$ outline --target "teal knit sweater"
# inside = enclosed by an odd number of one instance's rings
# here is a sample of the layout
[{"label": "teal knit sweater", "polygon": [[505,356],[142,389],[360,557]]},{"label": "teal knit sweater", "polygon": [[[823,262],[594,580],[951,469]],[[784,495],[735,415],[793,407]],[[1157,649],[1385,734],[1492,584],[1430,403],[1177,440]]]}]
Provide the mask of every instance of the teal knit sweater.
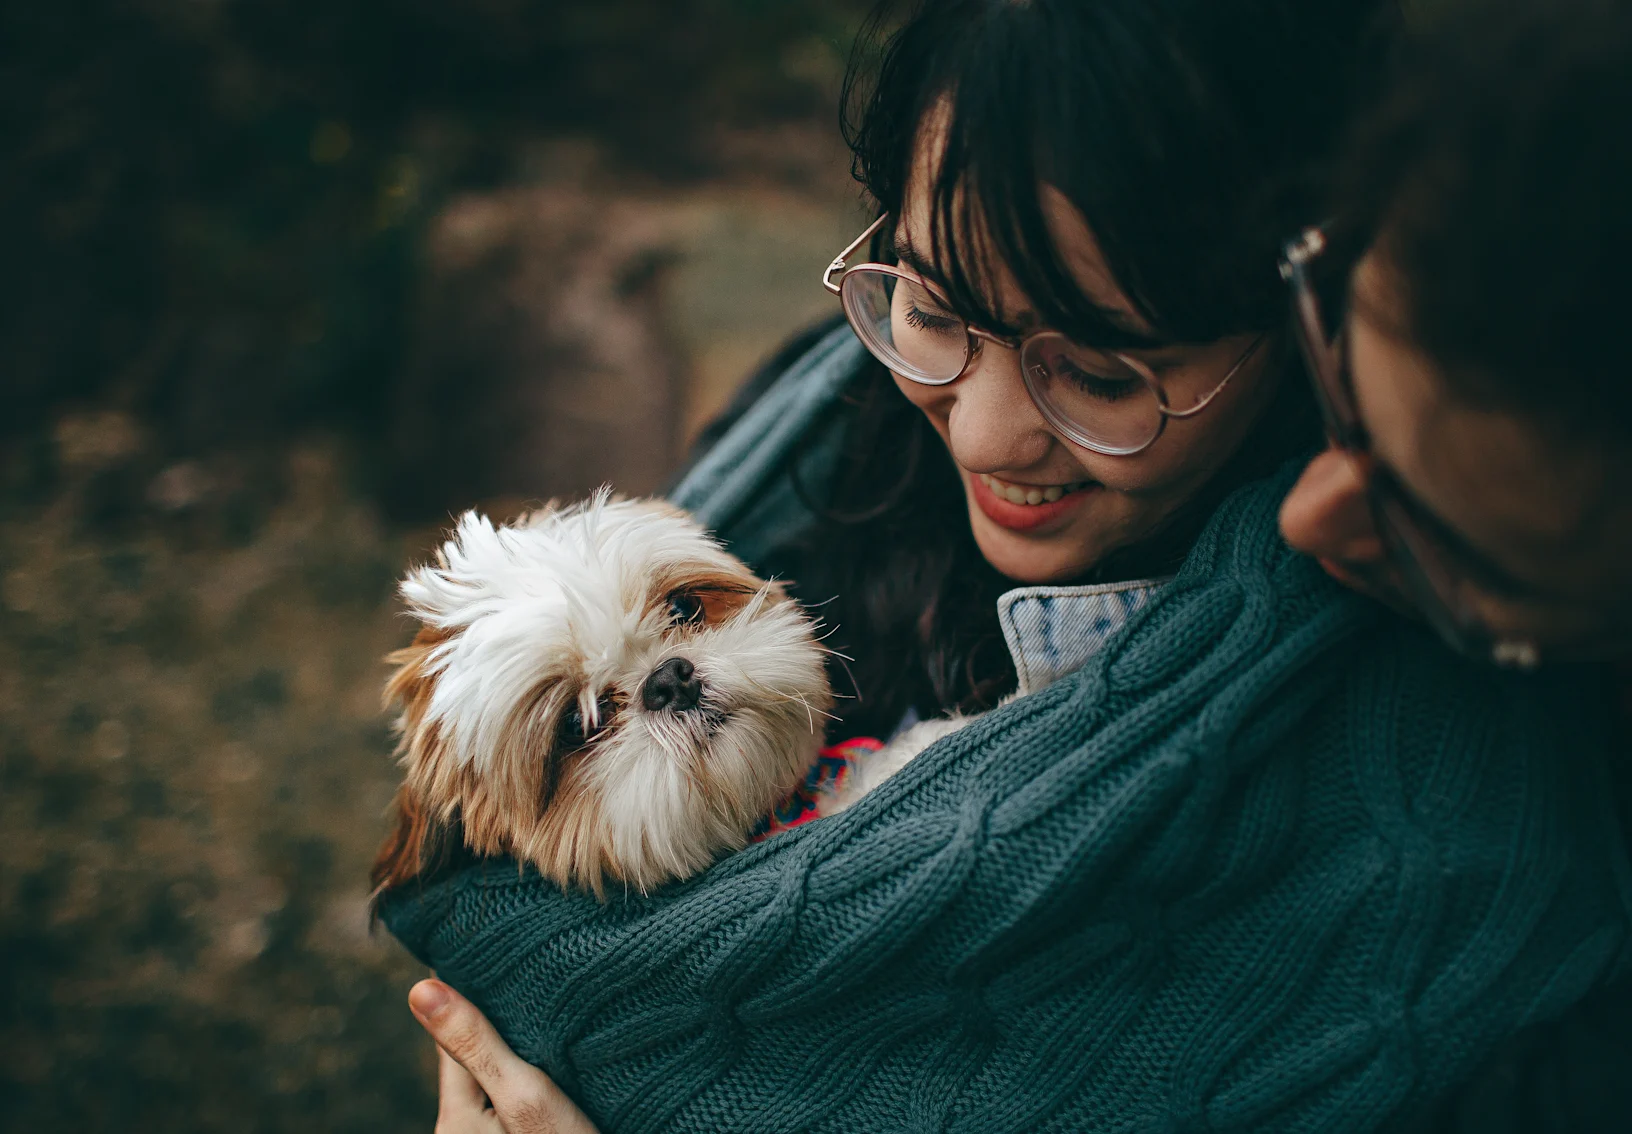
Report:
[{"label": "teal knit sweater", "polygon": [[1214,516],[1177,578],[1082,670],[949,736],[849,812],[772,838],[677,886],[600,904],[499,861],[390,897],[384,920],[413,953],[482,1007],[521,1055],[545,1068],[609,1134],[649,1131],[1365,1131],[1390,1128],[1420,1115],[1508,1036],[1569,1006],[1626,963],[1632,888],[1607,786],[1605,721],[1577,674],[1499,675],[1453,661],[1425,634],[1336,587],[1277,536],[1281,480],[1238,491]]}]

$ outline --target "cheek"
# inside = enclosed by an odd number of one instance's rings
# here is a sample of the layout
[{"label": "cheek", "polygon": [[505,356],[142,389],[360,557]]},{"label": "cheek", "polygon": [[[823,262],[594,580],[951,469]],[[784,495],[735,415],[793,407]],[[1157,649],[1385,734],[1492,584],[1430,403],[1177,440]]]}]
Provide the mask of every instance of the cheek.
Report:
[{"label": "cheek", "polygon": [[[1171,491],[1189,495],[1217,473],[1241,447],[1275,396],[1281,375],[1274,362],[1280,352],[1267,343],[1246,370],[1236,376],[1205,408],[1191,418],[1169,418],[1160,438],[1149,450],[1132,458],[1098,458],[1098,466],[1106,469],[1105,483],[1133,492],[1163,493]],[[1214,383],[1228,369],[1233,352],[1220,351],[1200,369]]]},{"label": "cheek", "polygon": [[1199,420],[1170,421],[1156,444],[1145,452],[1129,456],[1107,456],[1083,449],[1061,438],[1061,442],[1090,477],[1117,493],[1152,502],[1168,500],[1175,496],[1186,497],[1196,491],[1223,465],[1235,448],[1234,438],[1222,435],[1218,427],[1223,419],[1210,422]]},{"label": "cheek", "polygon": [[931,420],[944,435],[943,423],[948,419],[957,399],[956,391],[961,383],[954,383],[947,386],[931,386],[909,380],[891,371],[892,378],[900,393]]}]

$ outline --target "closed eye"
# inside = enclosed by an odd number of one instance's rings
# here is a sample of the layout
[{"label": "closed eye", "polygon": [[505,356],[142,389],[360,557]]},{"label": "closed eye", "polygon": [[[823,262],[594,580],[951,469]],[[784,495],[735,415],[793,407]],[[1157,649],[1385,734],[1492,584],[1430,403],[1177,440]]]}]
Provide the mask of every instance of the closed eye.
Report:
[{"label": "closed eye", "polygon": [[958,324],[958,319],[926,313],[915,305],[909,305],[903,316],[908,325],[920,329],[932,331],[946,331],[955,328]]},{"label": "closed eye", "polygon": [[1061,358],[1054,360],[1054,369],[1064,378],[1084,393],[1103,401],[1114,402],[1140,393],[1144,388],[1143,384],[1135,377],[1113,377],[1096,374],[1076,365],[1069,360]]}]

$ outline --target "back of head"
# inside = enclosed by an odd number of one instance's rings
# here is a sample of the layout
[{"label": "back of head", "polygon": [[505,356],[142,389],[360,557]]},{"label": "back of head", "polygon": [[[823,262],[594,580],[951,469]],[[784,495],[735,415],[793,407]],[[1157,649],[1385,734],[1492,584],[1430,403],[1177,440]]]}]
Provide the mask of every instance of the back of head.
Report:
[{"label": "back of head", "polygon": [[1398,301],[1396,311],[1380,313],[1436,364],[1451,395],[1472,406],[1526,415],[1564,435],[1594,434],[1621,447],[1632,437],[1632,394],[1628,358],[1618,332],[1632,304],[1632,8],[1621,0],[1504,0],[1497,2],[1436,5],[1403,49],[1396,83],[1358,128],[1336,212],[1342,224],[1375,249]]}]

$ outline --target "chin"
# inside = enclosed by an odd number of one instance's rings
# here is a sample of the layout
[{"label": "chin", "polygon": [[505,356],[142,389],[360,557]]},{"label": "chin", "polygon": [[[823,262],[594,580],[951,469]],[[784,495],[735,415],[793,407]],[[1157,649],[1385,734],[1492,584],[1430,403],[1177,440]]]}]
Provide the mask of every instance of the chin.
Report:
[{"label": "chin", "polygon": [[420,628],[413,644],[394,654],[385,698],[400,711],[398,756],[405,772],[393,831],[374,866],[375,895],[427,875],[459,855],[515,857],[562,885],[603,895],[613,885],[644,891],[704,869],[722,853],[743,847],[756,824],[800,783],[815,762],[832,699],[815,624],[775,583],[758,578],[684,513],[660,501],[615,499],[604,493],[580,505],[547,508],[502,527],[473,512],[461,518],[434,562],[408,573],[399,591]]}]

